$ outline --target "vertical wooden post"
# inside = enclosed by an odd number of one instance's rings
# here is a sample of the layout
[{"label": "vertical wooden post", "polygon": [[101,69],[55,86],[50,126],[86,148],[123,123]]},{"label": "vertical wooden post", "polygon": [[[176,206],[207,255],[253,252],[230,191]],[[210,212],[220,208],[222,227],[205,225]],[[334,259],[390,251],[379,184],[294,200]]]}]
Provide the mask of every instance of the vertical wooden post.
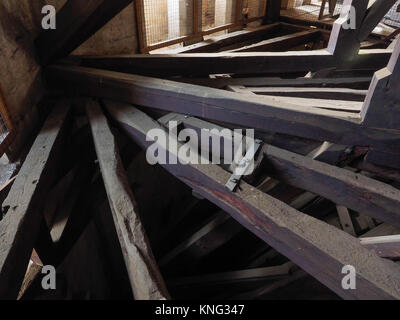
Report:
[{"label": "vertical wooden post", "polygon": [[147,39],[145,29],[145,22],[144,5],[143,0],[138,0],[134,1],[136,17],[137,34],[138,36],[139,52],[144,53],[148,45],[147,44]]},{"label": "vertical wooden post", "polygon": [[267,0],[266,7],[266,12],[264,18],[264,24],[274,23],[275,22],[279,21],[280,17],[281,4],[281,0]]},{"label": "vertical wooden post", "polygon": [[[366,12],[369,0],[345,0],[342,9],[339,19],[336,20],[333,26],[331,35],[328,46],[328,51],[340,59],[345,60],[352,59],[358,52],[360,48],[360,42],[358,39],[358,32]],[[355,22],[351,20],[355,18]]]}]

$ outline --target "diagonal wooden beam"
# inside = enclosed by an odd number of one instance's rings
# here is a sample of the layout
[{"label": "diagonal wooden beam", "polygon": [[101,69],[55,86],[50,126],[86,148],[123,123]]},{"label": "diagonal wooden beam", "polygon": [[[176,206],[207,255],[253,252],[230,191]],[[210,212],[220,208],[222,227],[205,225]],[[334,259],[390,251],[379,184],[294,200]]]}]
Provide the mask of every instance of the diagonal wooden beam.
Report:
[{"label": "diagonal wooden beam", "polygon": [[237,93],[159,79],[101,70],[72,66],[54,66],[47,70],[49,83],[54,83],[62,89],[85,95],[97,96],[101,98],[114,99],[139,105],[235,124],[265,131],[281,133],[322,141],[327,141],[343,145],[378,146],[384,149],[400,145],[400,135],[394,130],[375,129],[361,126],[359,115],[350,113],[296,105],[283,102],[278,102],[273,98],[245,95]]},{"label": "diagonal wooden beam", "polygon": [[5,215],[0,222],[0,299],[16,299],[20,288],[39,229],[44,196],[50,186],[55,175],[57,153],[59,153],[68,124],[67,117],[69,109],[65,103],[60,103],[53,111],[46,121],[41,131],[37,137],[7,197],[2,204],[2,211]]},{"label": "diagonal wooden beam", "polygon": [[228,51],[229,52],[250,52],[285,51],[296,46],[307,43],[308,42],[317,40],[320,35],[320,31],[311,30],[306,31],[302,31],[291,34],[278,37],[266,40],[256,43],[240,48]]},{"label": "diagonal wooden beam", "polygon": [[[362,247],[359,240],[327,224],[307,215],[303,214],[245,183],[241,183],[241,189],[234,193],[225,188],[225,184],[231,175],[216,165],[199,165],[195,164],[183,165],[178,160],[178,164],[162,164],[166,169],[197,192],[230,214],[243,225],[262,239],[342,297],[346,299],[400,299],[400,266],[380,258],[374,253]],[[107,109],[115,120],[133,140],[145,149],[155,142],[146,140],[146,136],[150,129],[163,130],[161,126],[142,112],[129,105],[117,105],[113,103],[106,103]],[[342,268],[346,265],[351,265],[355,268],[357,285],[355,290],[345,290],[342,286],[343,275]],[[171,146],[176,144],[181,147],[174,137],[167,134],[166,141],[156,140],[159,151],[164,150],[170,152],[181,160],[179,154]],[[198,155],[192,153],[192,160],[198,159]],[[172,144],[167,144],[170,137]]]},{"label": "diagonal wooden beam", "polygon": [[90,123],[96,151],[100,165],[102,175],[109,201],[115,225],[131,284],[134,297],[139,300],[156,300],[165,299],[169,297],[165,284],[152,253],[146,234],[137,211],[137,206],[126,176],[119,154],[115,139],[108,125],[107,120],[103,113],[99,104],[92,100],[88,100],[86,106],[86,110]]},{"label": "diagonal wooden beam", "polygon": [[393,7],[398,0],[376,0],[369,8],[358,33],[358,39],[363,42],[372,32],[375,28],[381,21],[389,10]]},{"label": "diagonal wooden beam", "polygon": [[57,22],[56,29],[44,30],[42,32],[36,40],[36,45],[40,59],[43,64],[47,64],[57,58],[65,57],[91,36],[133,1],[131,0],[68,0],[57,14]]},{"label": "diagonal wooden beam", "polygon": [[[288,185],[314,193],[332,201],[337,204],[380,220],[385,221],[400,227],[400,191],[392,186],[356,173],[316,160],[323,159],[323,154],[327,155],[329,150],[329,143],[326,150],[319,148],[315,154],[309,156],[305,156],[270,145],[263,147],[263,158],[264,164],[261,166],[266,168],[263,173],[267,173],[271,177]],[[171,115],[170,120],[179,121],[187,128],[193,129],[200,135],[203,128],[211,129],[217,127],[203,121],[179,115]],[[219,150],[214,148],[214,143],[208,148],[218,154]],[[221,140],[215,147],[223,149],[223,144]]]}]

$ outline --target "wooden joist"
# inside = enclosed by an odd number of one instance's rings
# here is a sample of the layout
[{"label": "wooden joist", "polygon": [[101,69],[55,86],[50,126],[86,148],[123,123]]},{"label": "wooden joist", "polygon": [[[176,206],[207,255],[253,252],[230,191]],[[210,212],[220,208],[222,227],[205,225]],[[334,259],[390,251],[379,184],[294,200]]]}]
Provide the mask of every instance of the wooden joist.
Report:
[{"label": "wooden joist", "polygon": [[392,51],[387,49],[370,49],[361,51],[350,61],[343,62],[337,59],[327,50],[305,51],[275,52],[209,53],[161,54],[126,55],[112,56],[74,56],[66,62],[79,64],[83,66],[122,72],[152,76],[197,76],[213,74],[236,74],[302,72],[316,71],[327,68],[336,67],[345,67],[349,69],[369,69],[376,70],[385,67],[390,58]]},{"label": "wooden joist", "polygon": [[154,108],[235,124],[265,131],[282,133],[322,141],[327,141],[345,145],[378,146],[382,149],[400,146],[400,135],[394,130],[377,129],[361,126],[358,114],[350,115],[346,112],[327,110],[305,106],[298,106],[282,102],[278,102],[272,97],[249,96],[237,93],[166,80],[109,71],[73,66],[54,66],[48,68],[47,72],[49,83],[55,83],[62,89],[75,93],[113,99],[117,97],[121,101]]},{"label": "wooden joist", "polygon": [[[234,193],[227,190],[225,184],[231,175],[216,165],[181,165],[179,160],[178,164],[170,165],[163,163],[163,167],[204,197],[218,205],[222,209],[229,213],[244,226],[338,294],[343,298],[354,299],[400,299],[400,267],[392,262],[382,259],[372,252],[362,247],[359,240],[316,219],[301,213],[247,184],[242,182],[240,190]],[[107,102],[106,107],[110,114],[132,139],[144,148],[155,142],[146,140],[146,136],[149,130],[155,128],[163,130],[161,126],[142,112],[129,105],[121,105]],[[354,290],[345,290],[342,286],[342,268],[346,265],[351,265],[355,267],[358,287]],[[157,141],[160,150],[169,151],[179,159],[179,154],[162,141]],[[173,136],[168,136],[174,144],[180,145]],[[193,158],[198,159],[198,155],[192,154]]]},{"label": "wooden joist", "polygon": [[103,113],[99,104],[92,100],[87,100],[86,109],[90,124],[103,179],[107,193],[111,210],[113,217],[115,226],[120,243],[135,299],[140,300],[154,300],[167,299],[169,296],[165,284],[152,253],[145,231],[141,223],[140,218],[137,212],[137,206],[128,182],[125,171],[122,164],[114,137],[108,125],[107,120]]},{"label": "wooden joist", "polygon": [[56,166],[57,155],[60,151],[68,122],[68,110],[67,103],[63,102],[56,106],[46,121],[41,131],[37,137],[7,197],[2,204],[2,211],[5,215],[0,224],[0,299],[15,299],[18,294],[38,232],[41,220],[41,208],[43,204],[43,199],[53,179]]},{"label": "wooden joist", "polygon": [[37,50],[42,63],[46,64],[55,59],[65,57],[102,27],[124,8],[132,2],[132,0],[68,0],[57,14],[57,22],[56,29],[44,30],[39,36],[36,41]]}]

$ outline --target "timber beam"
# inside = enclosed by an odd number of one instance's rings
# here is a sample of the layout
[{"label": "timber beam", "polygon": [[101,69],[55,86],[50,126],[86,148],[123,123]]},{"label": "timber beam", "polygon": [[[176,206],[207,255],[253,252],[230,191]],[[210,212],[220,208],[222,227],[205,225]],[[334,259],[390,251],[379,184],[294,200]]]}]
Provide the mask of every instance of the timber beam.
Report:
[{"label": "timber beam", "polygon": [[328,68],[367,69],[377,70],[386,66],[390,58],[392,51],[387,49],[370,49],[366,50],[360,50],[359,54],[349,61],[340,61],[327,50],[306,51],[274,52],[205,53],[162,54],[121,55],[117,56],[73,56],[65,62],[89,67],[142,75],[155,76],[199,76],[213,74],[251,74],[270,73],[303,72],[316,71]]},{"label": "timber beam", "polygon": [[[400,267],[394,263],[381,258],[373,252],[363,247],[357,239],[332,226],[300,212],[247,184],[242,181],[240,190],[234,193],[229,191],[224,185],[231,175],[216,165],[183,165],[178,161],[176,165],[162,164],[162,166],[198,193],[230,214],[240,223],[279,252],[286,256],[304,270],[342,297],[348,299],[400,299]],[[156,143],[159,149],[176,156],[178,160],[183,160],[175,149],[169,147],[173,145],[181,146],[174,136],[167,136],[166,141],[146,141],[147,132],[152,129],[164,130],[158,123],[137,109],[129,105],[122,105],[106,102],[106,107],[113,119],[117,122],[130,138],[144,148]],[[356,290],[344,290],[342,286],[343,275],[342,270],[345,265],[353,265],[356,271],[357,285]],[[191,153],[192,160],[198,159],[199,155]],[[174,142],[168,144],[169,139]]]},{"label": "timber beam", "polygon": [[53,181],[57,163],[57,156],[60,152],[67,129],[69,109],[64,102],[56,106],[46,121],[35,141],[7,197],[2,204],[2,211],[5,215],[0,222],[0,298],[13,300],[17,298],[39,230],[42,219],[43,200]]},{"label": "timber beam", "polygon": [[72,66],[54,66],[47,69],[49,83],[56,83],[59,88],[73,93],[109,99],[114,99],[147,107],[170,111],[238,125],[263,131],[282,133],[322,141],[327,141],[343,145],[368,146],[380,147],[382,151],[400,145],[400,135],[394,130],[369,128],[361,125],[361,121],[358,114],[305,106],[299,106],[282,101],[278,102],[272,97],[249,96],[238,93],[147,77],[102,70]]},{"label": "timber beam", "polygon": [[96,151],[100,165],[102,175],[108,197],[115,226],[120,243],[134,296],[137,300],[166,300],[169,296],[165,284],[152,253],[147,236],[143,227],[139,216],[137,212],[137,206],[126,176],[114,137],[99,104],[91,99],[86,102],[86,110],[90,123]]}]

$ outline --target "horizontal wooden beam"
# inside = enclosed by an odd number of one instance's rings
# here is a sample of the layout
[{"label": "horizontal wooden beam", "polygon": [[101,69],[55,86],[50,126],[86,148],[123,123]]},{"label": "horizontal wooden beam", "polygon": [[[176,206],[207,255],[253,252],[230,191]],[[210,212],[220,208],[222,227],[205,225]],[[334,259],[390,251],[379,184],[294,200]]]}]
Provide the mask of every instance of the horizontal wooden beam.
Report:
[{"label": "horizontal wooden beam", "polygon": [[361,120],[357,114],[353,116],[347,112],[335,111],[312,107],[300,106],[283,102],[278,102],[272,97],[249,96],[238,93],[147,77],[95,69],[73,66],[54,66],[47,69],[48,82],[61,89],[80,94],[118,100],[143,106],[175,112],[238,125],[265,131],[282,133],[322,141],[327,141],[343,145],[379,146],[382,150],[400,145],[400,135],[394,130],[389,130],[368,128],[360,125]]},{"label": "horizontal wooden beam", "polygon": [[75,56],[68,61],[83,66],[122,72],[152,76],[194,76],[214,74],[233,74],[303,72],[316,71],[322,69],[334,67],[345,67],[351,69],[370,69],[377,70],[386,66],[392,51],[385,49],[370,49],[368,50],[360,50],[359,54],[349,61],[343,62],[336,59],[332,54],[325,50],[313,51],[270,52],[216,53],[164,54],[152,54],[109,56]]},{"label": "horizontal wooden beam", "polygon": [[353,86],[367,86],[371,83],[372,77],[337,78],[308,78],[304,77],[292,79],[286,79],[267,77],[236,78],[231,77],[219,77],[215,78],[177,78],[176,81],[223,89],[229,86],[260,87],[318,87],[318,88],[322,87],[326,88],[333,87],[342,87],[349,88]]},{"label": "horizontal wooden beam", "polygon": [[67,126],[68,110],[67,104],[63,102],[54,108],[36,139],[7,197],[2,204],[2,211],[5,215],[0,223],[0,299],[16,299],[25,274],[42,219],[41,212],[43,205],[43,198],[51,184],[55,173],[57,155],[60,151]]},{"label": "horizontal wooden beam", "polygon": [[[162,164],[168,171],[204,197],[232,215],[235,219],[270,245],[345,299],[400,299],[400,267],[394,263],[383,259],[361,245],[359,240],[321,221],[297,211],[281,202],[245,183],[241,183],[241,189],[234,193],[230,192],[225,185],[231,175],[216,165],[182,165],[180,156],[167,142],[170,138],[174,145],[181,146],[176,137],[167,135],[167,141],[146,141],[146,136],[150,129],[164,129],[156,122],[132,106],[106,102],[107,110],[129,137],[144,148],[156,143],[160,151],[164,150],[171,153],[178,158],[178,164]],[[342,286],[343,275],[342,270],[345,265],[353,265],[356,271],[357,286],[355,290],[345,290]],[[198,159],[198,155],[192,153],[193,159]]]},{"label": "horizontal wooden beam", "polygon": [[90,124],[103,179],[115,225],[129,277],[132,289],[135,299],[142,300],[163,300],[169,297],[164,281],[159,270],[137,211],[137,206],[128,182],[114,137],[99,104],[91,99],[86,102],[86,110]]}]

